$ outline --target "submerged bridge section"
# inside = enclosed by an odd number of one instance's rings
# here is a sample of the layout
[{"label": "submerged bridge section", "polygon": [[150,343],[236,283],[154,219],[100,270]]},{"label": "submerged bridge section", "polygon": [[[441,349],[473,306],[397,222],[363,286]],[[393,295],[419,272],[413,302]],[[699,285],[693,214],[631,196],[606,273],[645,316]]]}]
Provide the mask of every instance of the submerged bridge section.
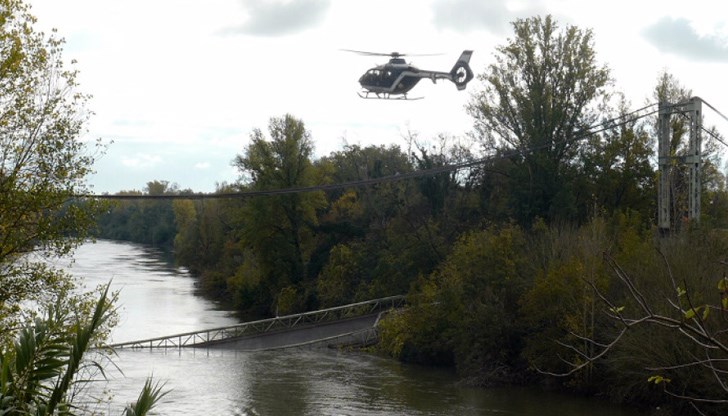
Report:
[{"label": "submerged bridge section", "polygon": [[289,348],[316,345],[359,343],[367,344],[376,339],[376,324],[382,313],[404,305],[404,295],[383,298],[309,312],[254,321],[223,327],[108,345],[112,348],[184,348],[188,347],[207,348],[231,348],[250,351]]}]

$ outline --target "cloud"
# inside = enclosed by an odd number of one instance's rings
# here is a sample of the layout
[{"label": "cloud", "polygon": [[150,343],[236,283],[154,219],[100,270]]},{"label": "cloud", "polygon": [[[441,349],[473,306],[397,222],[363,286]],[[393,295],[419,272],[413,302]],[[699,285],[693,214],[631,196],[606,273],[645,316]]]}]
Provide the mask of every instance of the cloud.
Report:
[{"label": "cloud", "polygon": [[162,162],[162,158],[157,155],[152,155],[139,153],[133,157],[123,157],[121,161],[122,165],[132,168],[150,168],[155,166]]},{"label": "cloud", "polygon": [[661,52],[670,53],[683,57],[687,59],[712,62],[728,62],[728,37],[715,35],[700,36],[687,19],[664,17],[643,31],[643,37],[647,40]]},{"label": "cloud", "polygon": [[435,0],[433,4],[433,24],[440,29],[450,29],[461,32],[483,29],[499,34],[507,32],[511,27],[510,23],[521,17],[528,17],[541,14],[542,8],[539,1],[524,1],[520,10],[509,9],[507,0]]},{"label": "cloud", "polygon": [[243,5],[248,14],[248,20],[241,25],[227,29],[225,33],[245,34],[249,35],[274,37],[299,33],[315,26],[323,20],[330,6],[330,0],[290,0],[286,1],[276,0],[242,0]]},{"label": "cloud", "polygon": [[201,170],[205,170],[210,168],[210,163],[208,162],[199,162],[194,165],[195,170],[196,169]]}]

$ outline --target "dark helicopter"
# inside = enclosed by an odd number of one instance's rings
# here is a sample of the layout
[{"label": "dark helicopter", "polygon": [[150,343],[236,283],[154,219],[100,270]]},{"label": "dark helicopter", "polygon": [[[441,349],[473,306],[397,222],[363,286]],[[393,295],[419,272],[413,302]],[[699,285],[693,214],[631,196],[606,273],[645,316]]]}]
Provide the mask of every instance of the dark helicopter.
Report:
[{"label": "dark helicopter", "polygon": [[368,56],[391,56],[389,62],[370,69],[360,77],[359,82],[363,89],[358,95],[363,98],[378,99],[408,99],[407,94],[421,79],[426,78],[431,79],[434,83],[439,79],[445,79],[453,82],[459,90],[464,90],[468,82],[473,79],[473,73],[469,65],[469,61],[474,51],[468,50],[463,51],[452,69],[448,72],[421,70],[406,62],[403,57],[408,55],[396,52],[388,53],[381,53],[346,50]]}]

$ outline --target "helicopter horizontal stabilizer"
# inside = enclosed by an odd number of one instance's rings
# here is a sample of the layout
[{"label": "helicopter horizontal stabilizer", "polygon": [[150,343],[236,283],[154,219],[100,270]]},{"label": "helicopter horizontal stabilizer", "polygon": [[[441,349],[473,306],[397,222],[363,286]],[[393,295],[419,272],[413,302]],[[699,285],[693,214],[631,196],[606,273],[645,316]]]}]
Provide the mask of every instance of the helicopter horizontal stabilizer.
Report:
[{"label": "helicopter horizontal stabilizer", "polygon": [[472,50],[464,50],[450,72],[451,77],[458,90],[462,90],[466,88],[467,83],[474,78],[472,70],[469,66],[469,62],[473,52]]}]

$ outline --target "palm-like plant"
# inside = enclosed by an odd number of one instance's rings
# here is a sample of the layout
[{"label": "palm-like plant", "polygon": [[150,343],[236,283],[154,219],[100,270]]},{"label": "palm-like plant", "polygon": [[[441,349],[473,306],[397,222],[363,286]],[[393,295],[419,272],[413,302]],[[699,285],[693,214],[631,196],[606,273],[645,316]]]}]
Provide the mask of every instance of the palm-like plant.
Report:
[{"label": "palm-like plant", "polygon": [[124,416],[143,416],[148,414],[149,412],[161,398],[165,396],[170,391],[163,391],[163,384],[158,383],[152,384],[152,379],[147,379],[143,388],[136,402],[128,405],[125,409]]},{"label": "palm-like plant", "polygon": [[[95,305],[93,312],[90,316],[69,320],[69,312],[60,307],[50,307],[45,318],[37,318],[33,325],[29,325],[22,329],[12,347],[4,351],[0,349],[0,415],[72,415],[77,409],[69,392],[77,381],[76,377],[85,364],[84,356],[93,346],[93,342],[113,312],[112,302],[108,298],[109,285],[107,284]],[[145,415],[165,394],[158,382],[154,387],[149,379],[143,389],[138,401],[127,408],[126,415]],[[99,363],[93,362],[90,364],[103,370]],[[70,331],[67,324],[70,320]]]}]

